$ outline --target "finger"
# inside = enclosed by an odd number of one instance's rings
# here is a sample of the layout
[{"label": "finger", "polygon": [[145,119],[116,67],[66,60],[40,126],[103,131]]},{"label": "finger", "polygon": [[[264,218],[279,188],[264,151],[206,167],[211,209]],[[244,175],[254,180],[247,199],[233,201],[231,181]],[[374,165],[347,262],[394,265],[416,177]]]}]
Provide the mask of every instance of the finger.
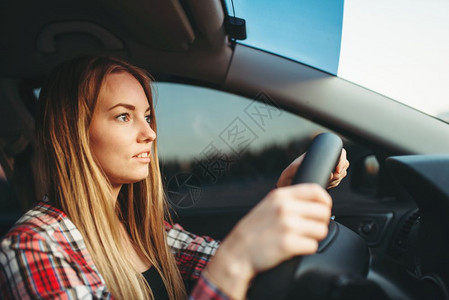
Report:
[{"label": "finger", "polygon": [[293,233],[298,236],[302,236],[301,235],[320,240],[324,238],[327,234],[328,229],[328,225],[330,221],[331,212],[329,208],[321,207],[307,207],[315,212],[311,213],[308,211],[302,210],[302,212],[308,212],[308,216],[301,213],[295,214],[291,214],[282,218],[278,219],[279,229],[276,235],[287,235]]},{"label": "finger", "polygon": [[293,197],[299,200],[307,201],[318,202],[322,203],[330,207],[332,206],[332,200],[329,194],[322,188],[318,184],[312,183],[303,183],[301,184],[297,184],[292,186],[284,187],[283,190]]},{"label": "finger", "polygon": [[333,183],[334,182],[340,181],[345,177],[347,173],[346,170],[344,170],[340,173],[333,173],[330,180],[329,179],[329,184]]},{"label": "finger", "polygon": [[280,244],[282,252],[289,254],[289,258],[300,255],[307,255],[316,253],[318,249],[318,240],[314,238],[310,238],[306,236],[299,236],[291,235],[286,238],[284,242]]},{"label": "finger", "polygon": [[317,240],[308,238],[303,238],[298,241],[299,246],[301,247],[300,252],[296,255],[310,255],[316,253],[318,249],[319,245]]},{"label": "finger", "polygon": [[289,178],[293,178],[297,171],[304,158],[305,154],[305,153],[303,154],[297,158],[288,166],[286,170],[287,174],[286,174]]},{"label": "finger", "polygon": [[340,181],[344,179],[347,175],[347,170],[345,169],[340,172],[342,173],[334,174],[333,176],[333,180],[331,181]]},{"label": "finger", "polygon": [[335,178],[335,179],[328,183],[327,189],[330,189],[335,187],[338,186],[346,175],[342,176],[338,178]]},{"label": "finger", "polygon": [[296,202],[291,207],[290,209],[293,217],[297,219],[304,219],[311,220],[328,223],[331,216],[331,211],[330,207],[326,205],[319,202]]},{"label": "finger", "polygon": [[329,184],[329,187],[328,185],[327,189],[331,189],[336,187],[340,184],[340,180],[339,182],[337,182]]},{"label": "finger", "polygon": [[281,175],[276,185],[276,187],[282,187],[286,186],[291,185],[291,184],[296,173],[300,165],[303,160],[305,153],[304,154],[295,159],[281,174]]},{"label": "finger", "polygon": [[338,173],[339,173],[343,170],[346,165],[347,159],[346,155],[346,151],[343,147],[340,157],[339,162],[336,167],[335,171]]},{"label": "finger", "polygon": [[319,241],[323,239],[327,236],[328,232],[328,223],[326,222],[321,222],[314,220],[300,220],[297,227],[296,234],[300,237],[305,237],[313,239]]},{"label": "finger", "polygon": [[341,173],[345,171],[349,168],[350,164],[348,160],[347,160],[341,165],[344,165],[340,168],[339,172],[335,172],[337,173]]}]

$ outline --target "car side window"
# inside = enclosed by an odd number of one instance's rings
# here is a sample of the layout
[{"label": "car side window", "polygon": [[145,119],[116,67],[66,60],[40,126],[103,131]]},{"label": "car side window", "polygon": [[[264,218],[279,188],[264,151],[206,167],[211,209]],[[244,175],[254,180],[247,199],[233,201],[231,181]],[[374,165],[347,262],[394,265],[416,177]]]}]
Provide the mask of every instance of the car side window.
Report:
[{"label": "car side window", "polygon": [[159,82],[154,84],[158,133],[158,150],[163,178],[170,203],[178,209],[197,208],[215,208],[250,207],[259,201],[274,187],[281,172],[294,159],[304,151],[311,138],[316,134],[327,129],[280,109],[275,99],[262,91],[253,99],[246,98],[228,93],[207,88],[174,83]]}]

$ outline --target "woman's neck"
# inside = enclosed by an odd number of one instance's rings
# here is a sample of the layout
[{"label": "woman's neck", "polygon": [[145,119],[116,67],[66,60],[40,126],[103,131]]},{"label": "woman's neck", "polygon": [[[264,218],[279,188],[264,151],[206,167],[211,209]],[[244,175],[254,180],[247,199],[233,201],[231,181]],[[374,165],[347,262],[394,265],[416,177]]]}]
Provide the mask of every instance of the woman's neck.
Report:
[{"label": "woman's neck", "polygon": [[112,185],[112,190],[111,188],[113,199],[115,199],[116,202],[118,198],[118,196],[122,187],[122,184],[117,184],[119,185]]}]

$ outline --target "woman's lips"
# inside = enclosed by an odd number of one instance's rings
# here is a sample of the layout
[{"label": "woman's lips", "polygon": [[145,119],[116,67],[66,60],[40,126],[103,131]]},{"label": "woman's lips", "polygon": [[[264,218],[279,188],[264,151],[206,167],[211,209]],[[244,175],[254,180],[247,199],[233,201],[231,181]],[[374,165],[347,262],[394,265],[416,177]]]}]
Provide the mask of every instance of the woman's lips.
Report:
[{"label": "woman's lips", "polygon": [[151,162],[150,161],[150,152],[144,152],[140,153],[132,157],[134,158],[140,162],[147,163]]},{"label": "woman's lips", "polygon": [[139,154],[135,157],[141,158],[144,158],[149,157],[149,152],[144,152]]}]

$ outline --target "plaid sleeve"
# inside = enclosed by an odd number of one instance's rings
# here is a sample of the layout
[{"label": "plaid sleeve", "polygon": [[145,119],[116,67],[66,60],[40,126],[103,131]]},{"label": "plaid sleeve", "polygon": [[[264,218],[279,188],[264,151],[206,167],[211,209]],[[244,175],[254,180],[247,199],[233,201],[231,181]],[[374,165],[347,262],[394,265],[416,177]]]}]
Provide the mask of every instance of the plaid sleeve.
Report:
[{"label": "plaid sleeve", "polygon": [[89,286],[85,284],[79,276],[80,275],[68,262],[63,254],[44,238],[38,235],[22,234],[10,235],[2,241],[0,251],[0,284],[1,298],[8,299],[96,299]]},{"label": "plaid sleeve", "polygon": [[223,293],[214,285],[203,276],[201,276],[197,282],[197,283],[194,288],[189,297],[189,300],[225,300],[230,299]]}]

